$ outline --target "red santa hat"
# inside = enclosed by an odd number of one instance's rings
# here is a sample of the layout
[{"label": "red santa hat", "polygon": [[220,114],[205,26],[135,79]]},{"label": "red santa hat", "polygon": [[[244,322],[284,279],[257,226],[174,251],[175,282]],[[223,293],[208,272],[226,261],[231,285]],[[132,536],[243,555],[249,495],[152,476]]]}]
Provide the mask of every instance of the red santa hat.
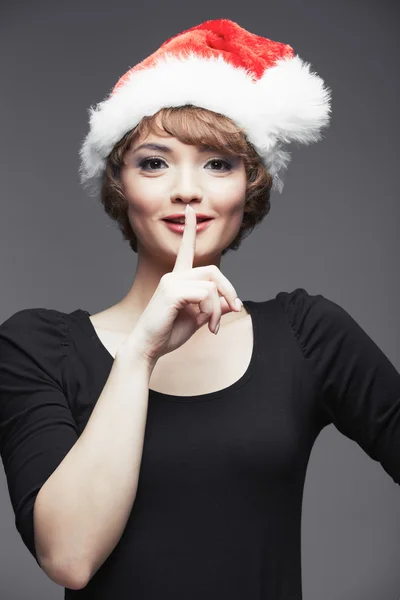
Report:
[{"label": "red santa hat", "polygon": [[290,142],[309,144],[323,138],[319,130],[329,125],[331,91],[317,74],[311,70],[311,65],[301,60],[290,45],[268,39],[251,33],[229,19],[217,19],[204,22],[168,39],[151,55],[127,71],[118,81],[108,96],[96,106],[89,108],[90,129],[83,142],[80,151],[81,164],[80,169],[81,183],[96,195],[100,190],[107,158],[115,144],[145,116],[153,115],[162,108],[192,104],[228,116],[242,128],[260,156],[263,163],[273,177],[273,188],[281,192],[283,188],[281,173],[290,162],[290,154],[281,147]]}]

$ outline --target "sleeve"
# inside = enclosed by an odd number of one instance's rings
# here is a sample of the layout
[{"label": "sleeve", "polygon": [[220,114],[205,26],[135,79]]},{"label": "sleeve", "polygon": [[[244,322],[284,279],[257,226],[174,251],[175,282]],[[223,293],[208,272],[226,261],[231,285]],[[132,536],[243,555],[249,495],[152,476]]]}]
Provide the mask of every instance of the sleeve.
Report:
[{"label": "sleeve", "polygon": [[279,301],[305,359],[311,362],[317,376],[318,404],[326,418],[326,424],[333,423],[342,434],[356,442],[372,459],[379,462],[395,483],[400,484],[400,374],[382,351],[345,309],[320,294],[310,296],[304,288],[298,288],[291,292],[280,292],[276,297]]},{"label": "sleeve", "polygon": [[78,438],[77,428],[62,386],[63,368],[68,348],[68,340],[64,313],[55,310],[34,308],[17,312],[0,325],[0,453],[4,468],[11,502],[15,517],[15,525],[24,543],[40,567],[35,547],[33,514],[34,503],[39,490],[67,454]]}]

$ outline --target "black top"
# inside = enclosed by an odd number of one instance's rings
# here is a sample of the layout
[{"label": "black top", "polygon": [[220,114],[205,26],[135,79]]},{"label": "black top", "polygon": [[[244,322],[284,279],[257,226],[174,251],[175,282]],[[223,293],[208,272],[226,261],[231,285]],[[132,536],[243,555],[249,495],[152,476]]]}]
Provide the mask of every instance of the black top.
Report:
[{"label": "black top", "polygon": [[[193,396],[174,396],[150,390],[142,460],[136,498],[120,542],[83,590],[65,590],[65,598],[137,600],[301,600],[301,515],[303,488],[309,456],[320,430],[330,423],[355,442],[400,485],[400,374],[356,321],[340,306],[321,295],[310,295],[301,287],[263,302],[244,301],[253,323],[254,343],[252,358],[245,373],[233,384],[216,392]],[[33,529],[33,505],[40,488],[70,450],[85,427],[112,367],[113,358],[96,334],[87,311],[79,309],[68,314],[53,309],[34,308],[17,311],[0,326],[0,448],[17,529],[36,560]]]}]

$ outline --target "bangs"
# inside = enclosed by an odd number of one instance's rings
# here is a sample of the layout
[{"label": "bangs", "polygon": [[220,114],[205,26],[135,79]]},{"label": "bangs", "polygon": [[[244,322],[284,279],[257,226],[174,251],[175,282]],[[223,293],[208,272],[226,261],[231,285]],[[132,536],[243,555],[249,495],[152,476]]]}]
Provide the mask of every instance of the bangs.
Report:
[{"label": "bangs", "polygon": [[184,106],[164,108],[154,115],[143,117],[137,127],[131,131],[125,145],[125,149],[129,149],[132,144],[147,137],[150,133],[163,137],[170,135],[174,137],[184,144],[209,147],[210,149],[241,157],[247,163],[249,155],[256,159],[258,155],[251,143],[247,139],[245,133],[239,126],[226,116],[192,105],[184,105]]}]

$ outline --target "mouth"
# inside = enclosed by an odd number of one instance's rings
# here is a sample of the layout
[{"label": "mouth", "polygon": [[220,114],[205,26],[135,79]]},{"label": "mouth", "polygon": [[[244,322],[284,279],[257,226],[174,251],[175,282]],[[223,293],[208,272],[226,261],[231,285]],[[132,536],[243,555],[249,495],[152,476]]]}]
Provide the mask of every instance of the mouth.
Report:
[{"label": "mouth", "polygon": [[[161,219],[171,231],[178,233],[183,233],[185,224],[174,221],[172,221],[165,219]],[[204,230],[209,227],[209,226],[214,220],[214,218],[210,218],[208,219],[199,219],[196,226],[196,233]]]}]

